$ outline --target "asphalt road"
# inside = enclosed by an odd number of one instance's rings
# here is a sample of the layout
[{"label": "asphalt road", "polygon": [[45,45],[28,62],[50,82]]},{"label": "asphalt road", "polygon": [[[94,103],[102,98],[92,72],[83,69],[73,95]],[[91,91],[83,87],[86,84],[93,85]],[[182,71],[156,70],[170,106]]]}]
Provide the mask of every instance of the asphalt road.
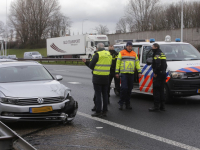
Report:
[{"label": "asphalt road", "polygon": [[148,112],[148,108],[153,105],[153,97],[148,95],[136,94],[132,94],[131,103],[133,110],[124,110],[122,111],[118,110],[118,103],[119,97],[115,96],[114,91],[112,90],[110,99],[111,103],[108,107],[109,110],[107,116],[101,119],[95,119],[90,116],[93,105],[93,101],[92,100],[94,92],[93,88],[91,71],[85,66],[66,66],[46,65],[46,68],[54,75],[62,75],[63,77],[62,83],[72,89],[72,95],[79,104],[78,114],[72,124],[65,126],[54,123],[26,123],[8,124],[10,127],[22,136],[34,146],[38,149],[44,150],[47,149],[51,150],[56,149],[117,149],[152,150],[175,150],[184,148],[185,149],[200,149],[200,141],[199,143],[200,135],[200,101],[198,96],[183,98],[176,98],[172,104],[166,106],[167,112],[158,112],[156,113]]}]

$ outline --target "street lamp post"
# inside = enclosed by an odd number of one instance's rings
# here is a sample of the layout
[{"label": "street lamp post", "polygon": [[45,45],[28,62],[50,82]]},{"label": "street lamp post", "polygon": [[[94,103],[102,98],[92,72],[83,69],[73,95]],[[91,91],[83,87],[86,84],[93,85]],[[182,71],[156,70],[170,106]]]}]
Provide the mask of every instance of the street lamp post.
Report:
[{"label": "street lamp post", "polygon": [[6,1],[6,33],[5,37],[6,35],[5,42],[5,56],[7,56],[7,0]]},{"label": "street lamp post", "polygon": [[89,19],[84,19],[82,22],[82,35],[83,33],[83,25],[84,21],[88,20]]},{"label": "street lamp post", "polygon": [[181,42],[183,42],[183,0],[182,1],[182,5],[181,18]]}]

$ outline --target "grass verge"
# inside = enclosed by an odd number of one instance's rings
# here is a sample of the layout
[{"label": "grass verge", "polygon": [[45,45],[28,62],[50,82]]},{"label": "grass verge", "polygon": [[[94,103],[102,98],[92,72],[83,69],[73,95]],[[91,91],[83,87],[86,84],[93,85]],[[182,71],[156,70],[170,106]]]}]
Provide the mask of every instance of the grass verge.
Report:
[{"label": "grass verge", "polygon": [[42,48],[38,49],[8,49],[7,52],[8,55],[16,55],[18,59],[19,58],[23,58],[24,56],[24,52],[37,51],[44,57],[48,56],[47,55],[47,49],[45,48]]}]

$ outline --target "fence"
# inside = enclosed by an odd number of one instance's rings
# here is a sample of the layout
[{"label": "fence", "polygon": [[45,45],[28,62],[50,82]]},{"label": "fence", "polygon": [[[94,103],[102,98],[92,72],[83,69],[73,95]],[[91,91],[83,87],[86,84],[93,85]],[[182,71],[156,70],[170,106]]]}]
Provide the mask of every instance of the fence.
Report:
[{"label": "fence", "polygon": [[[71,62],[73,65],[75,61],[76,64],[80,63],[78,62],[82,62],[82,59],[78,58],[49,58],[35,59],[26,59],[20,58],[16,60],[21,61],[37,61],[41,63],[44,62],[50,63],[51,62],[57,62],[55,63],[60,62],[66,62],[64,63]],[[87,61],[90,59],[86,59]]]},{"label": "fence", "polygon": [[[170,35],[172,39],[172,41],[175,41],[176,38],[181,38],[181,30],[179,29],[175,29],[177,30],[170,30],[154,31],[136,32],[127,33],[115,34],[111,34],[107,35],[111,44],[115,44],[115,40],[122,39],[148,39],[153,38],[157,41],[164,41],[166,35]],[[183,41],[191,44],[195,46],[196,46],[200,45],[200,32],[198,28],[187,28],[183,30]]]}]

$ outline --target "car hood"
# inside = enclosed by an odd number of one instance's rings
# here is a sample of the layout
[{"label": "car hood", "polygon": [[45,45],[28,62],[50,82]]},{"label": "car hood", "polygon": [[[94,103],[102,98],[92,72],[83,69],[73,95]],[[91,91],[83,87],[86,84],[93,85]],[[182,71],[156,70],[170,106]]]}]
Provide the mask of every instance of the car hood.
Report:
[{"label": "car hood", "polygon": [[200,72],[199,70],[200,66],[200,60],[192,60],[190,61],[167,61],[168,66],[168,70],[173,71],[189,72],[193,72],[189,70],[192,70],[188,68],[192,68],[194,69],[198,72]]},{"label": "car hood", "polygon": [[5,96],[12,97],[27,98],[32,97],[30,98],[45,97],[55,97],[64,96],[65,91],[69,89],[59,82],[55,80],[51,81],[39,81],[23,82],[1,83],[0,86],[0,90]]}]

